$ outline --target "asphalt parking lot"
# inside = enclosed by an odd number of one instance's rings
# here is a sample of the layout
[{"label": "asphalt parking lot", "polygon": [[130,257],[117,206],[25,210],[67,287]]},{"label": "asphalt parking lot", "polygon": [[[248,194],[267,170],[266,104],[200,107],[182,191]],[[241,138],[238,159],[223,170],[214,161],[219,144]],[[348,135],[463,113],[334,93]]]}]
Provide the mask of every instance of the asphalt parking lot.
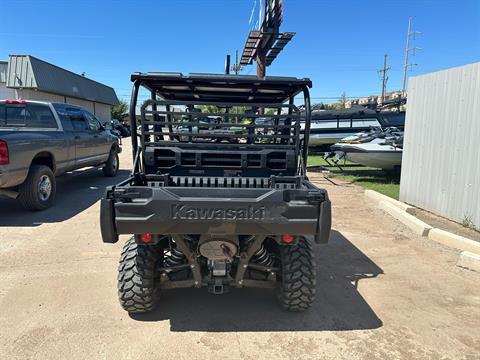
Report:
[{"label": "asphalt parking lot", "polygon": [[131,150],[127,144],[121,156],[122,171],[116,179],[104,178],[99,170],[82,170],[59,178],[56,206],[43,212],[25,212],[14,200],[0,199],[0,355],[1,359],[161,359],[165,358],[284,359],[479,359],[480,350],[480,274],[456,267],[457,253],[415,235],[402,225],[365,202],[360,188],[344,184],[335,187],[317,174],[312,174],[312,179],[329,190],[333,204],[333,229],[330,244],[316,247],[318,270],[318,298],[311,311],[299,314],[285,313],[277,307],[273,294],[266,290],[234,290],[222,296],[209,295],[206,290],[177,290],[164,293],[159,307],[153,314],[131,317],[120,308],[116,294],[117,261],[126,236],[113,246],[101,243],[99,224],[99,200],[106,185],[115,183],[129,174]]}]

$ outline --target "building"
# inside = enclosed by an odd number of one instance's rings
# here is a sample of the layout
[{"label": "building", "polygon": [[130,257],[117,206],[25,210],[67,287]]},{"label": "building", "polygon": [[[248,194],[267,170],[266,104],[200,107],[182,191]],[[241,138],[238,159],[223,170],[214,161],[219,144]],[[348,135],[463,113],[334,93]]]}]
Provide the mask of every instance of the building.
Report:
[{"label": "building", "polygon": [[[346,108],[351,108],[351,107],[356,105],[367,106],[375,106],[380,104],[381,102],[381,97],[376,95],[371,95],[371,96],[355,99],[351,99],[346,102],[345,105]],[[385,96],[385,101],[400,99],[401,97],[401,91],[394,91],[392,92],[387,92]]]},{"label": "building", "polygon": [[480,148],[479,144],[480,128],[480,62],[472,64],[414,77],[409,80],[408,103],[405,128],[400,189],[400,200],[461,223],[473,225],[480,229]]},{"label": "building", "polygon": [[0,99],[4,99],[15,98],[15,90],[6,88],[6,81],[8,62],[6,61],[0,61]]},{"label": "building", "polygon": [[81,106],[95,114],[103,122],[111,120],[110,110],[113,105],[117,105],[119,101],[113,88],[39,59],[29,55],[10,55],[7,62],[0,62],[0,99],[21,99],[70,103]]}]

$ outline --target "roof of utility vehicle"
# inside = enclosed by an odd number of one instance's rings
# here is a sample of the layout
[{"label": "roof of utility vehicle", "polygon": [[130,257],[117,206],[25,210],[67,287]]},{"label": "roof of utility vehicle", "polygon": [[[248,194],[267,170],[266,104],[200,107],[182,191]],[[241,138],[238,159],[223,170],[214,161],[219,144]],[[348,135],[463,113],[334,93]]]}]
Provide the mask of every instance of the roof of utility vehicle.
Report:
[{"label": "roof of utility vehicle", "polygon": [[259,80],[258,76],[193,73],[186,75],[179,73],[157,72],[150,72],[146,73],[132,73],[131,81],[139,80],[145,88],[155,92],[164,99],[169,100],[187,101],[237,103],[284,103],[290,96],[294,96],[300,93],[304,87],[312,87],[311,79],[305,78],[301,79],[293,77],[269,76]]}]

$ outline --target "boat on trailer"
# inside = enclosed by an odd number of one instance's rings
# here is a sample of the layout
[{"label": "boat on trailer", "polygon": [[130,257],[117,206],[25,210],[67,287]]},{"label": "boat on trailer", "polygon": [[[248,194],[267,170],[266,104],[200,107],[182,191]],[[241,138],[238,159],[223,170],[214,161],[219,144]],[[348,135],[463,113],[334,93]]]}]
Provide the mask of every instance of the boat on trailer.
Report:
[{"label": "boat on trailer", "polygon": [[384,170],[393,170],[400,167],[402,162],[403,146],[403,133],[394,128],[388,128],[384,130],[371,129],[373,130],[360,134],[356,136],[344,139],[342,141],[331,146],[331,152],[325,156],[326,159],[335,157],[334,163],[344,159],[354,163],[370,167],[380,168]]}]

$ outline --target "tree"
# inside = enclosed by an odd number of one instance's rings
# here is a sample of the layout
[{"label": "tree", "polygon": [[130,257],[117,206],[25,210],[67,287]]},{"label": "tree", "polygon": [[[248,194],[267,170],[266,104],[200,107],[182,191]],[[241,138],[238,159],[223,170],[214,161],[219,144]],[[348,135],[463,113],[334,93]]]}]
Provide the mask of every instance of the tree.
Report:
[{"label": "tree", "polygon": [[337,103],[333,103],[335,104],[325,104],[324,107],[325,110],[334,110],[339,109],[341,105]]},{"label": "tree", "polygon": [[122,120],[126,115],[127,117],[129,107],[127,102],[124,100],[120,100],[119,104],[111,107],[111,118],[114,119]]},{"label": "tree", "polygon": [[340,107],[341,109],[345,109],[346,107],[346,103],[348,99],[347,98],[346,92],[344,90],[340,96]]},{"label": "tree", "polygon": [[201,110],[202,113],[220,113],[222,112],[217,106],[213,105],[198,105],[197,108]]}]

